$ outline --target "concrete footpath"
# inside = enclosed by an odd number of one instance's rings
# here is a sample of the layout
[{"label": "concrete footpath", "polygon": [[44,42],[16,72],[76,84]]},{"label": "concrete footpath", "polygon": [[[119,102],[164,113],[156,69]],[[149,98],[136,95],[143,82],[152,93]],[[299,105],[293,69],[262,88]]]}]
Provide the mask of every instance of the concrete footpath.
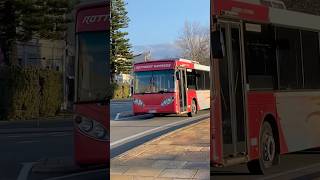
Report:
[{"label": "concrete footpath", "polygon": [[210,168],[209,161],[210,163],[209,148],[210,142],[209,119],[207,119],[167,134],[160,137],[135,148],[121,155],[116,157],[111,160],[111,167],[110,171],[111,175],[111,180],[141,180],[139,179],[148,180],[164,180],[193,179],[210,180]]}]

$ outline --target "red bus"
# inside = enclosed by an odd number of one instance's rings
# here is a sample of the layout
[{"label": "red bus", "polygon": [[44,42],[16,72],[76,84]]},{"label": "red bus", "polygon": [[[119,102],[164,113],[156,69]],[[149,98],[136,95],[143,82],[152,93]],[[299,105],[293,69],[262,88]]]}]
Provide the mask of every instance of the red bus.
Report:
[{"label": "red bus", "polygon": [[109,4],[106,0],[99,2],[82,4],[77,8],[76,17],[76,76],[75,74],[76,87],[74,111],[75,111],[74,122],[75,126],[74,135],[74,148],[75,160],[77,164],[86,166],[89,165],[96,165],[100,164],[109,165],[109,144],[110,140],[109,135],[109,107],[110,101],[107,97],[110,76],[109,71],[109,40],[110,36],[109,23]]},{"label": "red bus", "polygon": [[211,51],[212,55],[211,68],[214,78],[211,84],[211,162],[211,167],[227,166],[240,163],[247,163],[248,169],[254,173],[264,173],[274,165],[279,164],[280,154],[304,150],[320,146],[320,64],[319,47],[320,17],[308,14],[286,10],[284,5],[277,0],[278,6],[270,6],[270,1],[236,0],[211,0]]},{"label": "red bus", "polygon": [[183,59],[165,59],[161,60],[151,61],[134,64],[134,71],[133,110],[135,114],[149,113],[154,114],[182,114],[187,113],[190,117],[195,114],[200,110],[209,108],[210,104],[210,67],[202,65],[194,61]]}]

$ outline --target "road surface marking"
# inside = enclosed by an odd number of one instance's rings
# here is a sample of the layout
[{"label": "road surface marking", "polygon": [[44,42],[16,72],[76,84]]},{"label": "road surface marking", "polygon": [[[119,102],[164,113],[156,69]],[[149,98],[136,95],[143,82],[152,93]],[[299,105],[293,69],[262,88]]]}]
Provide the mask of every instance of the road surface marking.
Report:
[{"label": "road surface marking", "polygon": [[68,175],[57,177],[46,179],[44,180],[58,180],[66,178],[70,178],[76,176],[84,175],[92,173],[96,173],[104,171],[108,171],[105,169],[98,169],[100,170],[95,170],[89,171],[78,173]]},{"label": "road surface marking", "polygon": [[18,180],[27,180],[28,178],[29,172],[30,172],[32,168],[35,163],[36,162],[31,162],[29,163],[23,163],[23,166],[21,170],[17,179]]},{"label": "road surface marking", "polygon": [[117,114],[114,120],[118,120],[119,119],[120,113],[117,113]]},{"label": "road surface marking", "polygon": [[290,174],[295,173],[297,172],[306,170],[317,167],[320,167],[320,163],[316,164],[315,164],[301,168],[296,169],[283,172],[271,175],[260,179],[261,180],[266,180],[275,178],[281,176]]},{"label": "road surface marking", "polygon": [[137,137],[141,136],[154,131],[165,128],[166,127],[174,126],[174,125],[193,120],[197,120],[205,117],[209,117],[209,114],[205,114],[197,117],[191,118],[190,118],[183,120],[168,124],[155,128],[139,133],[125,138],[119,140],[111,143],[110,145],[111,147],[124,142],[128,140],[133,139]]}]

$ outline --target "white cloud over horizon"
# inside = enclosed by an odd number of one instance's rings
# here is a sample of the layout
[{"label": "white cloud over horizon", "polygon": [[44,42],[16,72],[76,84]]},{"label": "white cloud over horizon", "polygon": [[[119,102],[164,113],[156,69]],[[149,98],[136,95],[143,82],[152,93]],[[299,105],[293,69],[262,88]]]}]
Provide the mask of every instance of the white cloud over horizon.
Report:
[{"label": "white cloud over horizon", "polygon": [[141,53],[150,51],[151,53],[151,58],[154,59],[174,58],[178,58],[181,57],[181,49],[179,49],[176,45],[172,43],[167,43],[169,44],[161,44],[143,45],[139,45],[133,46],[133,50],[134,54],[139,54]]}]

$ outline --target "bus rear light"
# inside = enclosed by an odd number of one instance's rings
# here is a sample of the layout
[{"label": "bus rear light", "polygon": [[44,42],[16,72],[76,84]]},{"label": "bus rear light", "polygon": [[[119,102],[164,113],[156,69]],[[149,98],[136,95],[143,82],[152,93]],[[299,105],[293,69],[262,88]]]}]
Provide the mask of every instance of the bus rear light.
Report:
[{"label": "bus rear light", "polygon": [[161,104],[161,106],[166,106],[172,104],[174,101],[174,97],[168,97],[170,98],[166,98]]},{"label": "bus rear light", "polygon": [[75,118],[75,122],[77,126],[81,133],[92,138],[105,141],[109,139],[108,134],[106,129],[103,125],[96,121],[83,117],[78,116]]},{"label": "bus rear light", "polygon": [[133,103],[136,105],[140,106],[144,106],[144,104],[142,100],[138,99],[134,99]]}]

